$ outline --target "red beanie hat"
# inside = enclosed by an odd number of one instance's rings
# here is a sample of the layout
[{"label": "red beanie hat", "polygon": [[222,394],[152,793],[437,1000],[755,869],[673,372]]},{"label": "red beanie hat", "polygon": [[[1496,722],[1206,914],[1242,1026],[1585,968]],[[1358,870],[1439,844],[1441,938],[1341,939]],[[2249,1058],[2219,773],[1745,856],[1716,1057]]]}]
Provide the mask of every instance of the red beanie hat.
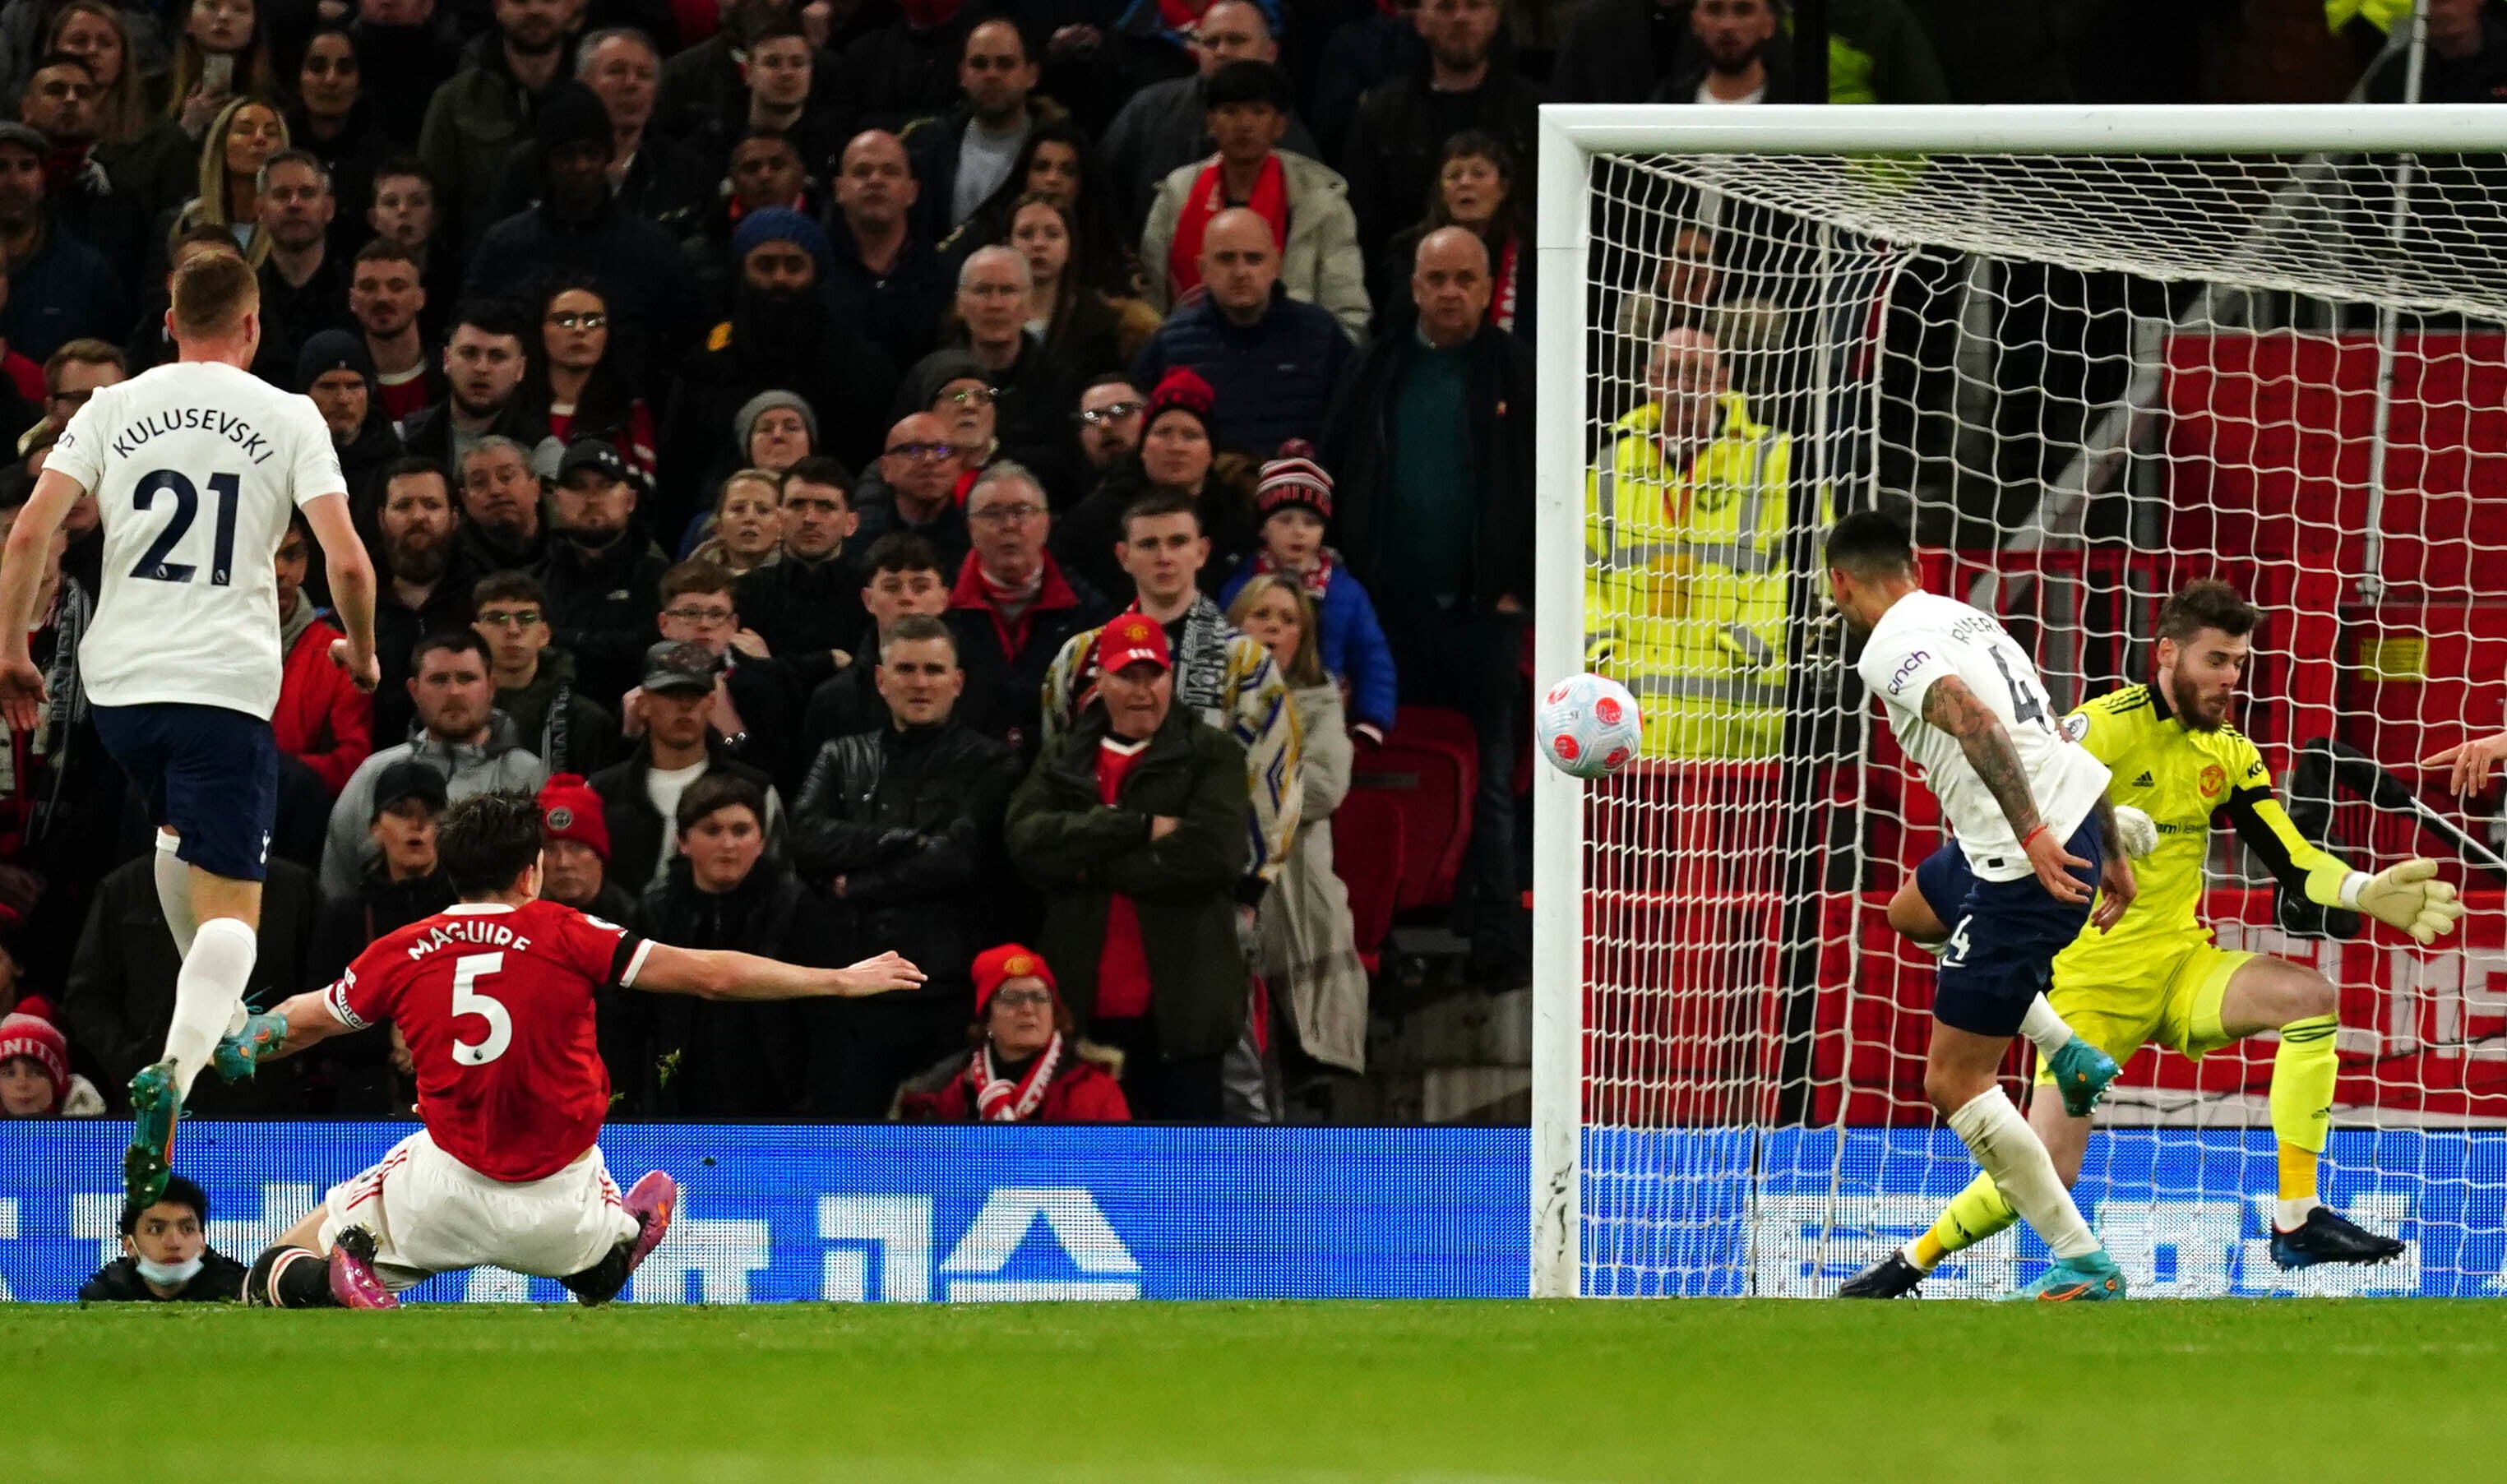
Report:
[{"label": "red beanie hat", "polygon": [[972,961],[971,974],[976,994],[976,1015],[979,1020],[986,1012],[991,998],[1007,980],[1017,978],[1035,978],[1041,981],[1059,1002],[1058,986],[1049,965],[1042,956],[1017,943],[1005,943],[983,952]]},{"label": "red beanie hat", "polygon": [[1209,435],[1217,401],[1217,391],[1205,379],[1188,367],[1176,367],[1166,372],[1150,392],[1143,426],[1143,437],[1168,412],[1181,412],[1191,416]]},{"label": "red beanie hat", "polygon": [[54,1100],[50,1111],[57,1113],[70,1089],[67,1041],[62,1033],[51,1021],[52,1008],[44,999],[31,997],[20,1001],[18,1011],[0,1019],[0,1062],[20,1057],[30,1058],[43,1067],[52,1084]]},{"label": "red beanie hat", "polygon": [[569,840],[589,847],[606,865],[610,856],[610,840],[601,799],[581,775],[562,774],[551,777],[536,797],[543,816],[544,840]]}]

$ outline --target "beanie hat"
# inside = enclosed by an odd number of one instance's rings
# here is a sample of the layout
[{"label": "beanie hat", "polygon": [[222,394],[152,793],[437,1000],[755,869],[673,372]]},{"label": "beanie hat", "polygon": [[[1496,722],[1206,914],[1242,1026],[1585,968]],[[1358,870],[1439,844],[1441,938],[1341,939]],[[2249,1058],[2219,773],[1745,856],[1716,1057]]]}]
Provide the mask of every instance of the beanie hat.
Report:
[{"label": "beanie hat", "polygon": [[378,378],[377,369],[362,336],[336,329],[326,329],[309,337],[300,351],[297,363],[298,385],[309,388],[317,377],[332,371],[344,369],[354,371],[364,379],[370,396],[374,394]]},{"label": "beanie hat", "polygon": [[769,411],[780,409],[795,410],[803,421],[814,451],[819,446],[819,424],[815,411],[805,398],[792,391],[783,389],[769,389],[760,392],[740,406],[735,415],[733,429],[737,464],[745,465],[748,461],[749,441],[755,422]]},{"label": "beanie hat", "polygon": [[1216,403],[1216,391],[1208,381],[1188,367],[1175,367],[1161,377],[1150,394],[1143,426],[1144,440],[1164,415],[1179,412],[1189,415],[1202,426],[1205,436],[1209,435]]},{"label": "beanie hat", "polygon": [[908,388],[912,411],[931,412],[941,390],[952,381],[971,380],[993,384],[995,379],[971,354],[963,350],[944,348],[925,357],[911,372]]},{"label": "beanie hat", "polygon": [[990,999],[1008,979],[1033,977],[1041,980],[1059,1004],[1058,985],[1049,965],[1041,955],[1015,942],[999,945],[977,956],[970,968],[976,995],[976,1017],[980,1020],[987,1011]]},{"label": "beanie hat", "polygon": [[745,214],[733,234],[732,244],[734,261],[744,260],[755,247],[771,241],[790,241],[812,257],[819,283],[824,284],[832,273],[832,258],[829,240],[823,229],[808,215],[788,207],[770,207]]},{"label": "beanie hat", "polygon": [[66,1037],[51,1021],[52,1009],[48,1002],[36,996],[21,1000],[17,1011],[0,1020],[0,1062],[20,1057],[30,1058],[42,1066],[54,1088],[53,1111],[56,1113],[71,1088]]},{"label": "beanie hat", "polygon": [[1304,507],[1327,524],[1331,521],[1333,482],[1330,475],[1314,459],[1314,448],[1304,440],[1292,439],[1281,445],[1278,457],[1262,465],[1256,495],[1258,511],[1264,520],[1283,508]]},{"label": "beanie hat", "polygon": [[610,843],[601,797],[590,787],[582,775],[561,774],[550,777],[537,797],[543,819],[544,841],[567,840],[586,846],[606,864],[610,855]]},{"label": "beanie hat", "polygon": [[533,127],[534,136],[542,148],[543,157],[570,144],[597,143],[605,154],[614,153],[615,142],[612,125],[602,100],[583,83],[570,80],[563,82],[538,106]]}]

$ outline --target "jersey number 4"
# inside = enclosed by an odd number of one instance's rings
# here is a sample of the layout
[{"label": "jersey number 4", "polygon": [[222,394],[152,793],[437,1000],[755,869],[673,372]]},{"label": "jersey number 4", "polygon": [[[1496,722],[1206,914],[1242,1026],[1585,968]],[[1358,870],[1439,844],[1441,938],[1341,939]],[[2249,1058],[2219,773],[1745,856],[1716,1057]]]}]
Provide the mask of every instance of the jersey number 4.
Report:
[{"label": "jersey number 4", "polygon": [[[132,578],[176,583],[193,582],[198,570],[194,564],[170,562],[166,560],[188,533],[199,513],[200,491],[187,476],[172,470],[158,470],[142,478],[132,490],[133,507],[142,513],[152,509],[160,492],[172,496],[173,516],[132,569]],[[215,539],[210,581],[213,586],[230,586],[232,578],[240,475],[220,474],[210,477],[207,487],[217,500]]]},{"label": "jersey number 4", "polygon": [[455,961],[451,1010],[455,1017],[475,1015],[487,1021],[488,1034],[484,1041],[475,1043],[455,1037],[452,1050],[454,1061],[461,1066],[481,1066],[496,1060],[509,1048],[512,1037],[512,1022],[507,1006],[480,989],[480,982],[501,972],[505,956],[500,952],[461,957]]},{"label": "jersey number 4", "polygon": [[2033,721],[2049,732],[2053,730],[2047,707],[2042,699],[2027,683],[2014,674],[1998,648],[1989,648],[1988,652],[2009,688],[2013,705],[2013,718],[2016,724],[2023,725]]}]

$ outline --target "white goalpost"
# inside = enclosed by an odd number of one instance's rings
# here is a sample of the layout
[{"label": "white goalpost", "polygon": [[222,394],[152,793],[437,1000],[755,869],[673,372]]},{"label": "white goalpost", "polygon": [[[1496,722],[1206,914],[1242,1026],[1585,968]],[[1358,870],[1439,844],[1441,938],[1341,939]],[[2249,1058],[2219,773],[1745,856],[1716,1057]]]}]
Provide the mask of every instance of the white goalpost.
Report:
[{"label": "white goalpost", "polygon": [[[1885,501],[1912,511],[1928,585],[1993,612],[2035,656],[2061,708],[2150,676],[2151,621],[2184,581],[2225,577],[2266,613],[2234,724],[2254,740],[2300,826],[2360,867],[2432,854],[2471,905],[2459,935],[2426,951],[2376,925],[2346,935],[2292,903],[2227,828],[2213,831],[2203,913],[2221,943],[2309,962],[2341,989],[2340,1076],[2324,1171],[2326,1203],[2412,1244],[2398,1264],[2280,1273],[2264,1252],[2275,1161],[2265,1098],[2274,1047],[2264,1037],[2194,1061],[2145,1048],[2101,1113],[2079,1194],[2139,1295],[2507,1291],[2507,833],[2497,791],[2458,801],[2416,759],[2507,725],[2507,112],[2436,105],[2402,107],[1544,107],[1538,165],[1536,349],[1540,380],[1535,685],[1589,669],[1628,683],[1648,712],[1645,754],[1617,777],[1590,783],[1535,768],[1531,1292],[1536,1296],[1819,1294],[1925,1225],[1974,1167],[1920,1096],[1932,960],[1891,939],[1881,910],[1943,826],[1846,664],[1843,630],[1822,621],[1818,535],[1833,515]],[[2011,1232],[1944,1263],[1926,1294],[1992,1296],[2032,1276],[2044,1249]]]}]

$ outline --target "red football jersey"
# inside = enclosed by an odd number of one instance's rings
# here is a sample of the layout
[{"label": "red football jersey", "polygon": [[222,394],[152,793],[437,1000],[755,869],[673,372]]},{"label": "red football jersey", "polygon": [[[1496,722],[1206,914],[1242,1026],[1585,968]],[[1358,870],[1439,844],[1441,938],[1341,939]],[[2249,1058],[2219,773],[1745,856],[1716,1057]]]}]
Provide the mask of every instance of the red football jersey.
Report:
[{"label": "red football jersey", "polygon": [[352,1031],[387,1021],[397,1025],[410,1048],[418,1090],[418,1113],[437,1145],[473,1170],[501,1181],[524,1182],[551,1176],[594,1146],[609,1102],[609,1083],[597,1045],[594,991],[604,983],[632,984],[651,945],[637,935],[562,905],[536,900],[519,906],[460,904],[381,938],[367,948],[325,995],[330,1013]]}]

